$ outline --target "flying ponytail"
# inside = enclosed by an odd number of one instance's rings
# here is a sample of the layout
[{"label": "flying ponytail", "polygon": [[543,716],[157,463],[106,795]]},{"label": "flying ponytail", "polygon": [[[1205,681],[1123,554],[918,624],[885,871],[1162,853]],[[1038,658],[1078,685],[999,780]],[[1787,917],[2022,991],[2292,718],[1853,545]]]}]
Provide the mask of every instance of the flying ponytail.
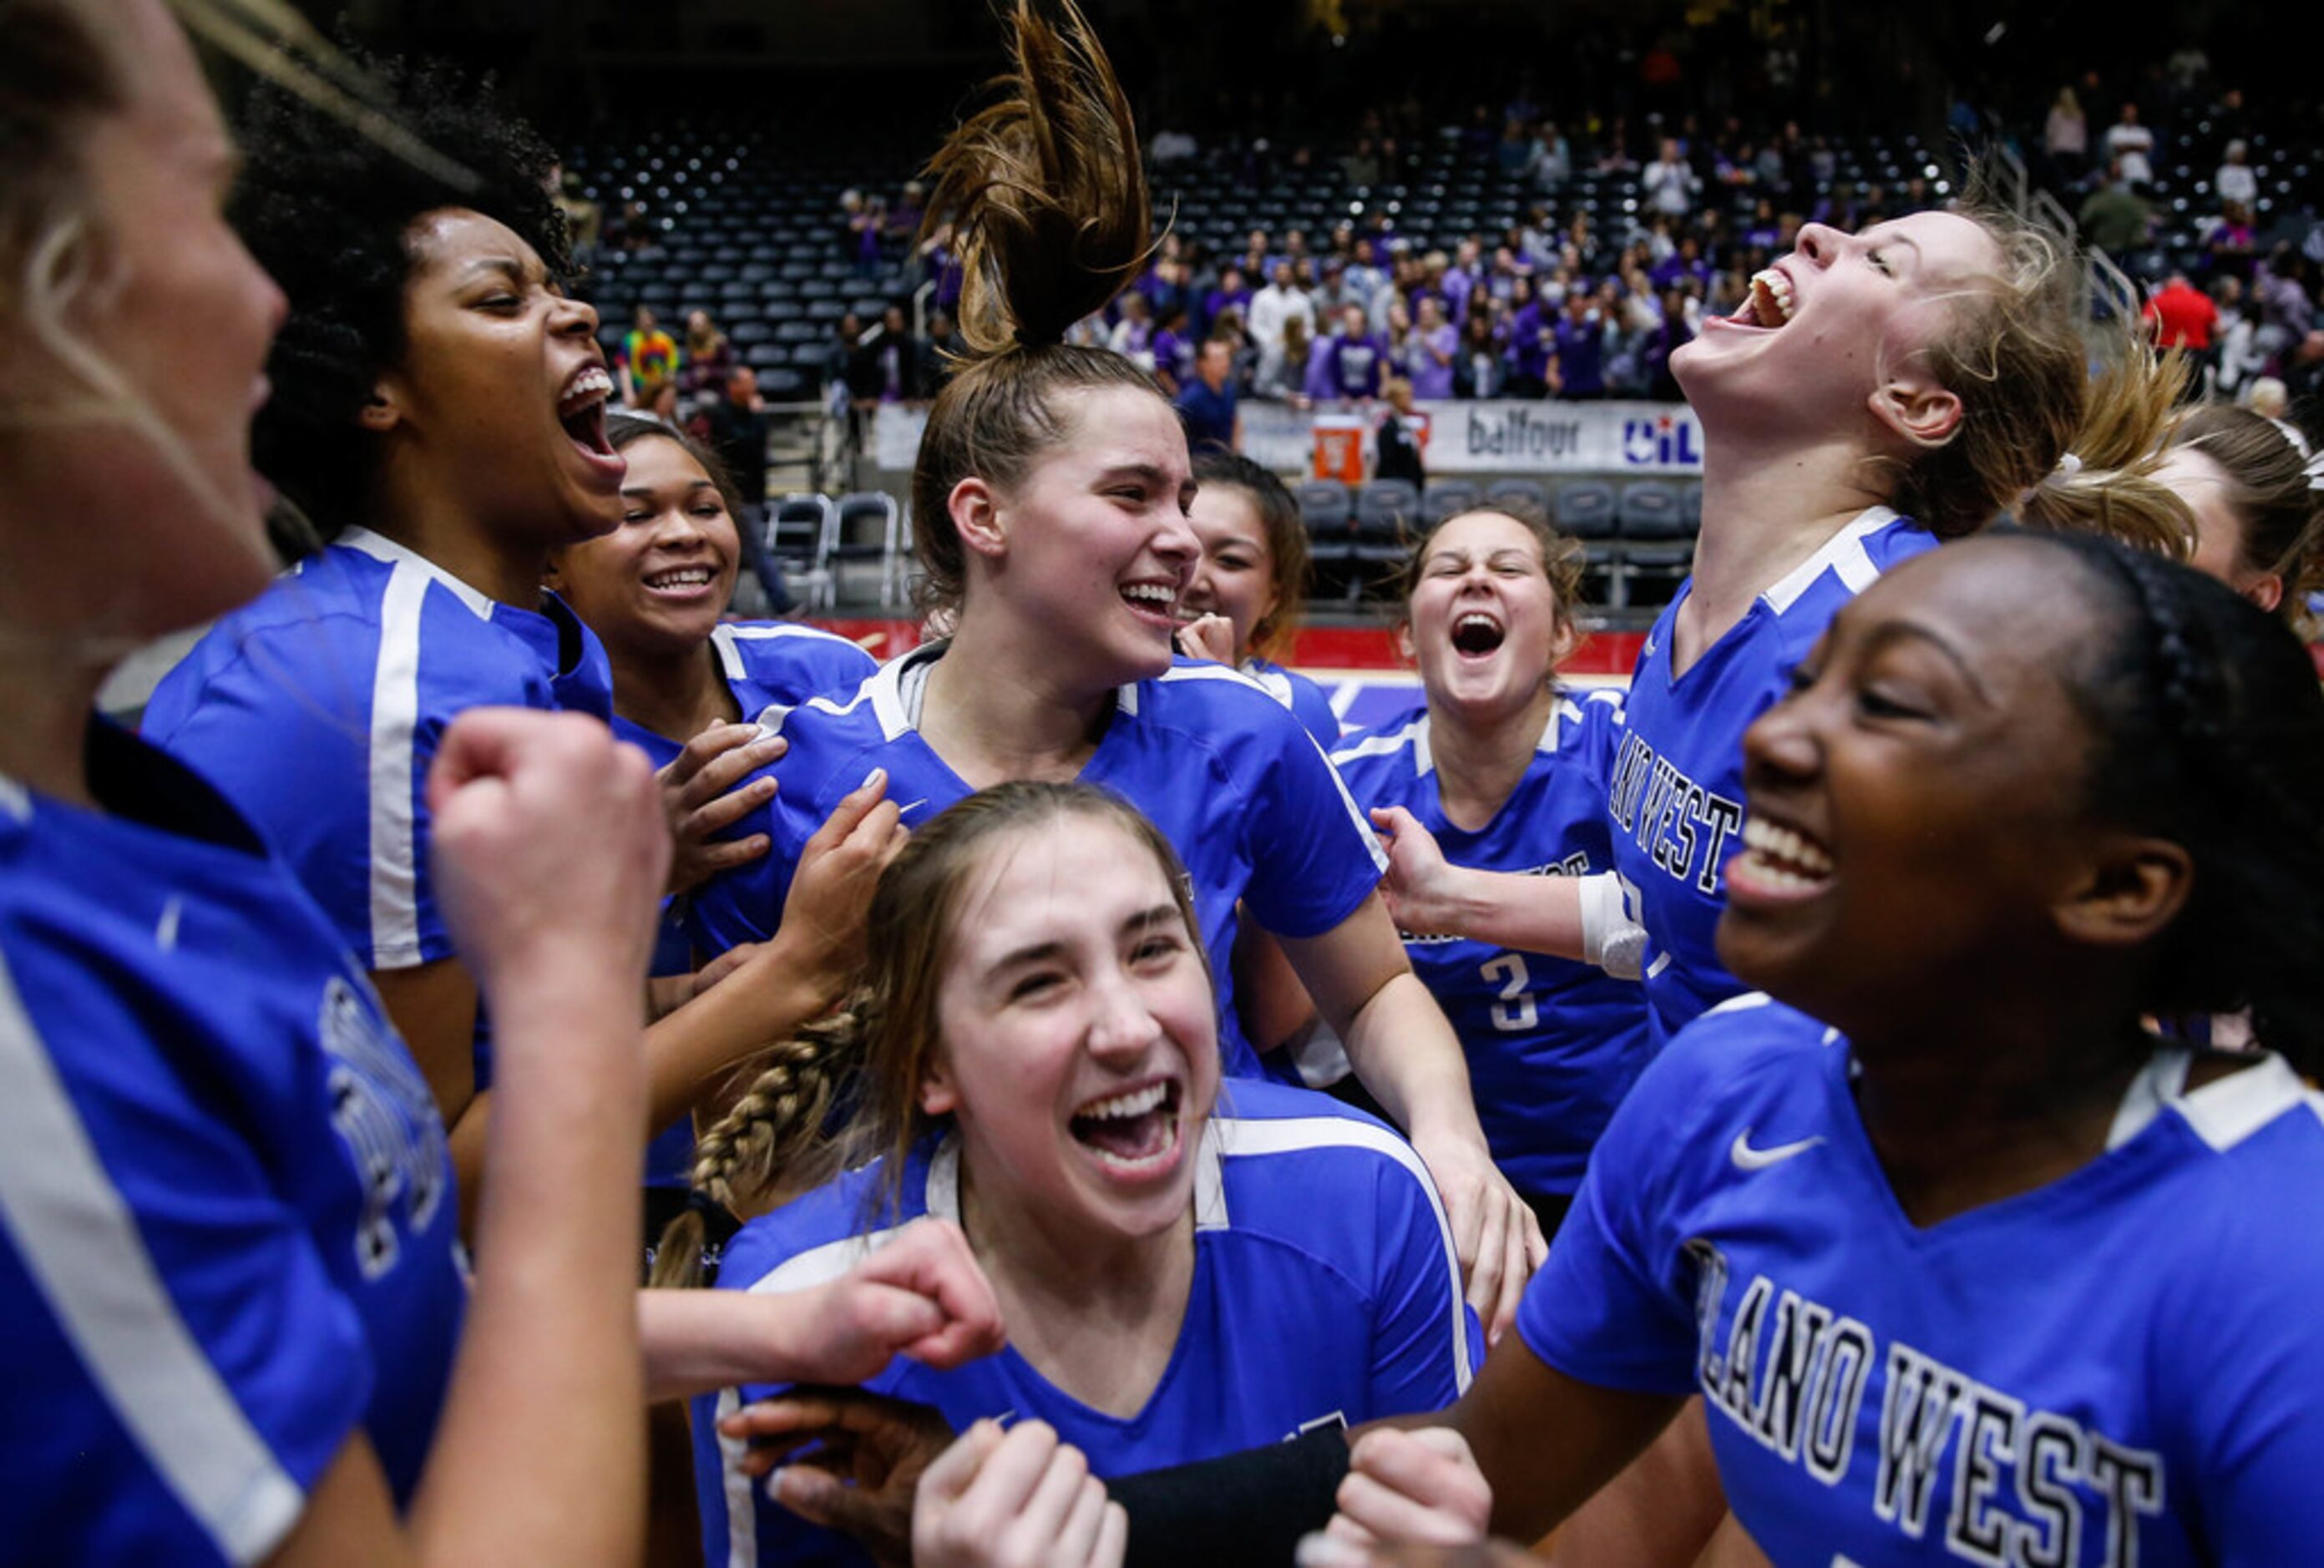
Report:
[{"label": "flying ponytail", "polygon": [[2178,353],[2158,357],[2142,346],[2130,345],[2089,388],[2077,429],[2058,464],[2031,487],[2018,507],[2020,521],[2031,529],[2099,534],[2182,563],[2192,557],[2194,521],[2182,502],[2153,476],[2162,461],[2163,439],[2188,383],[2190,364]]},{"label": "flying ponytail", "polygon": [[965,588],[966,555],[948,512],[952,492],[973,475],[1004,490],[1020,481],[1035,457],[1067,437],[1073,420],[1059,393],[1118,386],[1161,396],[1151,377],[1120,355],[1064,342],[1068,328],[1111,302],[1150,254],[1150,203],[1129,105],[1102,50],[1073,0],[1016,0],[1012,20],[1013,69],[996,81],[1001,97],[962,124],[927,167],[933,182],[927,231],[951,224],[964,277],[957,322],[971,352],[932,405],[915,467],[911,494],[924,609],[956,608]]}]

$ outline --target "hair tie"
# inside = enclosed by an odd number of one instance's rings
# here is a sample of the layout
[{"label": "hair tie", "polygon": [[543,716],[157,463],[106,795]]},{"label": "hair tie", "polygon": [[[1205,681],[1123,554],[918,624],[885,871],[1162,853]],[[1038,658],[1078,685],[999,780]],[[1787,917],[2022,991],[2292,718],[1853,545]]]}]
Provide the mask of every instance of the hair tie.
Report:
[{"label": "hair tie", "polygon": [[2054,467],[2052,477],[2071,479],[2082,471],[2084,465],[2080,457],[2070,450],[2061,455]]},{"label": "hair tie", "polygon": [[2310,491],[2324,490],[2324,455],[2313,451],[2309,441],[2299,428],[2286,420],[2272,419],[2268,421],[2274,426],[2302,461]]}]

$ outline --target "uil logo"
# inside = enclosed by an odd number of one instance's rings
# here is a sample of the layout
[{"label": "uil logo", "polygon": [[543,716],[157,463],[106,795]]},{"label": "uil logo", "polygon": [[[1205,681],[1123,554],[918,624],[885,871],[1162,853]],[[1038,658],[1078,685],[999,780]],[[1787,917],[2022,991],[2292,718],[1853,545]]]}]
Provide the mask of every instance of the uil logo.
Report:
[{"label": "uil logo", "polygon": [[1666,413],[1653,419],[1626,419],[1623,432],[1623,452],[1626,462],[1636,466],[1698,467],[1702,461],[1692,419]]},{"label": "uil logo", "polygon": [[415,1232],[426,1230],[442,1207],[449,1179],[446,1134],[425,1080],[372,1007],[346,979],[334,976],[326,988],[318,1021],[319,1040],[331,1061],[327,1077],[331,1120],[364,1183],[365,1202],[354,1242],[363,1277],[375,1279],[394,1268],[400,1255],[399,1220]]}]

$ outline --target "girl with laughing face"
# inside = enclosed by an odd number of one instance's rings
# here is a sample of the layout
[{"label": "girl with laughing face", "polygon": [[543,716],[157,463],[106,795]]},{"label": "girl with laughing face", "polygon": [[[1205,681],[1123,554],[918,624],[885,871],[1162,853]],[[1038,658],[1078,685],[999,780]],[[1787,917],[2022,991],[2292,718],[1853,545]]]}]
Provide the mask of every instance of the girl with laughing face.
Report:
[{"label": "girl with laughing face", "polygon": [[[1838,614],[1780,702],[1748,732],[1745,770],[1755,844],[1731,864],[1719,951],[1756,993],[1705,1014],[1652,1064],[1615,1120],[1519,1325],[1450,1417],[1492,1486],[1492,1526],[1530,1540],[1700,1392],[1722,1483],[1741,1526],[1775,1563],[2271,1564],[2304,1559],[2324,1523],[2312,1473],[2324,1447],[2324,1340],[2309,1308],[2324,1279],[2311,1207],[2271,1196],[2315,1192],[2324,1168],[2314,1076],[2324,1058],[2324,1002],[2314,959],[2324,935],[2324,706],[2306,650],[2260,609],[2196,572],[2098,539],[2019,534],[1976,540],[1904,565]],[[2258,1050],[2194,1049],[2153,1028],[2247,1010]],[[1485,1512],[1452,1462],[1401,1493],[1481,1526]],[[1358,1468],[1385,1476],[1402,1434],[1358,1450]]]},{"label": "girl with laughing face", "polygon": [[[1425,540],[1406,574],[1403,644],[1420,669],[1425,704],[1342,743],[1332,757],[1359,801],[1392,826],[1416,821],[1434,835],[1453,864],[1534,876],[1582,877],[1607,872],[1610,860],[1605,784],[1623,734],[1621,692],[1562,686],[1555,667],[1580,640],[1573,619],[1581,566],[1579,549],[1541,522],[1488,509],[1451,517]],[[1595,1140],[1646,1060],[1646,1010],[1639,985],[1567,959],[1471,940],[1407,935],[1410,959],[1460,1032],[1496,1158],[1553,1238]]]},{"label": "girl with laughing face", "polygon": [[[1147,374],[1119,355],[1065,344],[1065,334],[1134,278],[1147,254],[1148,211],[1127,105],[1097,42],[1070,5],[1054,26],[1020,4],[1013,90],[961,127],[933,164],[941,182],[932,210],[950,210],[965,254],[960,325],[976,354],[933,404],[913,477],[913,526],[930,599],[957,610],[956,634],[889,664],[849,696],[816,698],[784,716],[781,787],[763,820],[775,846],[764,862],[711,879],[693,899],[697,946],[711,953],[773,933],[800,846],[844,793],[884,769],[908,827],[982,787],[1014,779],[1085,779],[1116,789],[1159,825],[1192,875],[1207,950],[1222,978],[1241,912],[1277,938],[1370,1092],[1402,1123],[1443,1189],[1476,1305],[1499,1328],[1543,1249],[1536,1224],[1491,1164],[1456,1038],[1407,963],[1377,889],[1381,867],[1373,836],[1312,737],[1267,692],[1237,672],[1172,656],[1178,609],[1202,549],[1188,516],[1196,489],[1181,423]],[[1231,1075],[1257,1075],[1258,1055],[1230,1009],[1224,1047]]]},{"label": "girl with laughing face", "polygon": [[[1393,1131],[1313,1092],[1259,1082],[1221,1083],[1216,999],[1183,870],[1159,832],[1120,800],[1087,785],[1023,782],[971,795],[918,831],[883,876],[872,905],[867,983],[845,1013],[788,1043],[701,1147],[695,1179],[711,1197],[748,1213],[807,1167],[844,1172],[807,1195],[744,1224],[720,1262],[720,1291],[785,1292],[879,1253],[899,1226],[924,1214],[958,1220],[996,1291],[1011,1342],[996,1357],[945,1373],[899,1362],[867,1388],[933,1405],[954,1429],[988,1417],[1046,1421],[1100,1476],[1176,1463],[1315,1428],[1439,1407],[1459,1394],[1481,1348],[1444,1217],[1419,1159]],[[708,1559],[788,1563],[862,1560],[840,1538],[803,1526],[743,1477],[771,1466],[740,1443],[753,1428],[741,1404],[783,1389],[751,1384],[697,1405],[696,1430]],[[848,1489],[807,1463],[785,1469],[775,1499],[818,1521],[844,1505]],[[1042,1561],[1081,1561],[1109,1526],[1100,1489]],[[701,1233],[690,1216],[666,1239],[656,1283],[691,1283]]]},{"label": "girl with laughing face", "polygon": [[[882,1254],[888,1274],[742,1317],[639,1305],[634,1176],[641,1147],[639,985],[669,845],[645,761],[587,717],[503,709],[460,715],[438,738],[428,788],[444,918],[500,1016],[503,1091],[474,1271],[459,1249],[452,1166],[430,1092],[341,936],[259,830],[194,771],[95,712],[96,693],[125,653],[265,594],[272,573],[249,434],[285,300],[224,218],[237,159],[186,38],[159,0],[0,0],[0,1380],[10,1391],[0,1415],[0,1530],[23,1560],[321,1564],[546,1560],[586,1565],[634,1561],[641,1523],[641,1403],[752,1376],[854,1376],[907,1343],[939,1360],[989,1348],[998,1324],[959,1237],[930,1226]],[[201,19],[261,58],[275,44],[207,11]]]},{"label": "girl with laughing face", "polygon": [[[412,131],[475,177],[457,191],[278,88],[254,98],[232,221],[290,298],[290,313],[268,362],[274,390],[252,434],[256,464],[333,541],[221,623],[159,687],[143,720],[147,734],[208,778],[269,836],[359,957],[420,1065],[447,1126],[466,1204],[478,1193],[491,1082],[491,1029],[447,926],[433,875],[427,769],[452,717],[472,706],[505,706],[610,715],[610,670],[600,641],[542,582],[551,552],[619,527],[626,465],[606,438],[604,404],[612,390],[591,307],[567,295],[566,229],[543,182],[552,155],[532,133],[429,68],[404,69],[393,89]],[[652,1126],[666,1126],[733,1060],[825,1005],[836,982],[784,975],[657,1026],[649,1059]],[[703,874],[691,844],[720,823],[717,797],[781,746],[731,727],[702,738],[663,774],[665,799],[686,843],[678,877]],[[876,869],[876,858],[825,866],[835,881]]]},{"label": "girl with laughing face", "polygon": [[[1647,935],[1646,984],[1655,1042],[1740,988],[1713,949],[1726,862],[1740,847],[1742,730],[1782,693],[1790,670],[1840,607],[1892,565],[1981,528],[2006,508],[2051,526],[2112,531],[2175,555],[2188,534],[2184,508],[2148,476],[2151,461],[2112,472],[2061,461],[2079,443],[2132,426],[2159,429],[2175,382],[2126,345],[2125,370],[2096,390],[2072,314],[2070,259],[2044,235],[1997,212],[1923,211],[1853,235],[1808,224],[1792,251],[1752,279],[1741,310],[1712,319],[1670,362],[1700,423],[1704,447],[1702,523],[1690,576],[1645,640],[1628,701],[1628,733],[1609,784],[1615,862]],[[1545,952],[1572,952],[1577,928],[1572,889],[1447,867],[1424,833],[1399,833],[1391,853],[1400,918],[1409,929],[1455,932]]]}]

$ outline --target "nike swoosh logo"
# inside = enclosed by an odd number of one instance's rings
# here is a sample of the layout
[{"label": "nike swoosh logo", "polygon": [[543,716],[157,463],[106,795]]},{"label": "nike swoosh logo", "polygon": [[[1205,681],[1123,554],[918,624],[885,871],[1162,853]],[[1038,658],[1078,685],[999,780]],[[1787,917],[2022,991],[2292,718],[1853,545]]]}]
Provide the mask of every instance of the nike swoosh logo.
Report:
[{"label": "nike swoosh logo", "polygon": [[1766,1148],[1755,1148],[1749,1144],[1750,1129],[1747,1128],[1738,1134],[1730,1147],[1730,1159],[1738,1169],[1748,1172],[1763,1170],[1795,1157],[1825,1141],[1821,1135]]}]

